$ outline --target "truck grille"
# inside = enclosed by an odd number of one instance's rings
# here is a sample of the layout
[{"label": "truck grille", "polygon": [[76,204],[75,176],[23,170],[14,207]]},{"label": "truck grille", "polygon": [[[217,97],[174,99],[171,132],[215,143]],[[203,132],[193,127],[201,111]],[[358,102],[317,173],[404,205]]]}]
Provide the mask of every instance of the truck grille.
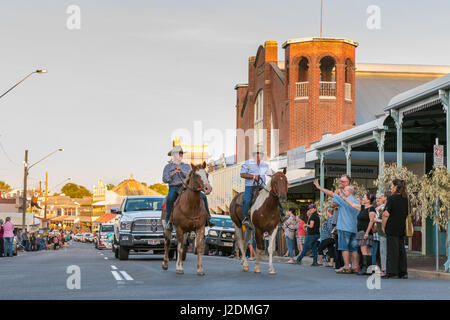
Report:
[{"label": "truck grille", "polygon": [[228,239],[232,239],[233,235],[233,233],[229,232],[222,232],[221,235],[222,238]]},{"label": "truck grille", "polygon": [[132,228],[132,232],[162,232],[163,230],[162,223],[161,225],[160,219],[139,219],[133,222]]}]

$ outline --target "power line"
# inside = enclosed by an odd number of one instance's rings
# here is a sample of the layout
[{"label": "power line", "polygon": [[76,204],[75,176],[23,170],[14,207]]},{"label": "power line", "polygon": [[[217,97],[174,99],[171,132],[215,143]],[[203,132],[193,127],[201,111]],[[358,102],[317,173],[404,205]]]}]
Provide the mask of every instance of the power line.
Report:
[{"label": "power line", "polygon": [[1,142],[0,140],[0,147],[3,152],[5,156],[9,161],[10,162],[15,165],[18,166],[19,166],[21,165],[11,159],[5,149],[2,143]]}]

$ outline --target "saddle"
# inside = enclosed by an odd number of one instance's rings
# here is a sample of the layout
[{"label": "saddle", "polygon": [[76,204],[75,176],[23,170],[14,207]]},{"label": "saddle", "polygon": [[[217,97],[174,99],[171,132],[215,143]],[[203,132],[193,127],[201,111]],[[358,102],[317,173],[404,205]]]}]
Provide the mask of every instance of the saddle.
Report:
[{"label": "saddle", "polygon": [[[257,187],[253,189],[252,194],[252,200],[250,205],[250,209],[252,207],[256,200],[262,188],[263,187]],[[237,200],[236,199],[236,204],[240,206],[243,206],[243,198],[244,194],[243,192],[239,194]]]}]

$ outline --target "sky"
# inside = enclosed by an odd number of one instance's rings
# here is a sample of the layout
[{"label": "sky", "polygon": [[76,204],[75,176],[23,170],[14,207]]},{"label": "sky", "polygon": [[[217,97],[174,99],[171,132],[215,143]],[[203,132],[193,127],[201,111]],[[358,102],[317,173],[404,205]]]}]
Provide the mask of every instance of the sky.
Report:
[{"label": "sky", "polygon": [[[258,47],[267,40],[277,40],[279,45],[279,60],[284,60],[284,51],[280,46],[288,39],[319,36],[320,24],[320,0],[237,1],[195,0],[131,0],[127,1],[113,0],[24,0],[0,2],[0,94],[5,91],[30,72],[40,68],[48,68],[48,74],[34,74],[0,100],[0,179],[17,188],[23,188],[23,162],[25,149],[29,149],[29,163],[33,163],[58,148],[65,149],[30,169],[29,186],[36,188],[48,172],[50,190],[69,177],[91,190],[98,180],[116,184],[133,174],[135,179],[149,183],[160,183],[173,133],[180,129],[194,131],[194,123],[201,123],[203,133],[214,130],[224,133],[235,128],[235,83],[247,83],[248,57],[256,55]],[[356,63],[386,63],[450,65],[449,19],[450,3],[446,0],[415,1],[397,0],[324,0],[323,36],[345,38],[357,41]],[[380,29],[368,29],[367,22],[373,12],[366,13],[371,4],[380,8]],[[73,5],[78,6],[80,20],[75,20],[77,15],[67,9]],[[224,152],[229,156],[233,150],[232,140]],[[71,27],[79,21],[80,29],[68,29],[68,20]],[[206,138],[192,142],[210,142]]]}]

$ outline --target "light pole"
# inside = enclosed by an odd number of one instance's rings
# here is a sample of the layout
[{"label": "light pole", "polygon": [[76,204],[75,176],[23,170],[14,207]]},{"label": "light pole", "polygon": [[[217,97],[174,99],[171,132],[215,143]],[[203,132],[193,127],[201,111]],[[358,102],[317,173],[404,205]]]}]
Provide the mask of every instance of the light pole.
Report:
[{"label": "light pole", "polygon": [[23,211],[22,224],[22,229],[25,233],[26,229],[26,223],[25,223],[27,204],[27,179],[29,171],[33,166],[37,164],[46,159],[55,153],[59,151],[63,151],[64,150],[60,148],[52,152],[44,157],[38,161],[28,166],[28,150],[25,150],[24,172],[24,179],[23,198],[23,202],[22,207]]},{"label": "light pole", "polygon": [[28,78],[33,74],[35,73],[40,74],[47,73],[47,69],[39,69],[30,73],[18,82],[8,90],[0,96],[0,99],[12,90],[17,86]]}]

